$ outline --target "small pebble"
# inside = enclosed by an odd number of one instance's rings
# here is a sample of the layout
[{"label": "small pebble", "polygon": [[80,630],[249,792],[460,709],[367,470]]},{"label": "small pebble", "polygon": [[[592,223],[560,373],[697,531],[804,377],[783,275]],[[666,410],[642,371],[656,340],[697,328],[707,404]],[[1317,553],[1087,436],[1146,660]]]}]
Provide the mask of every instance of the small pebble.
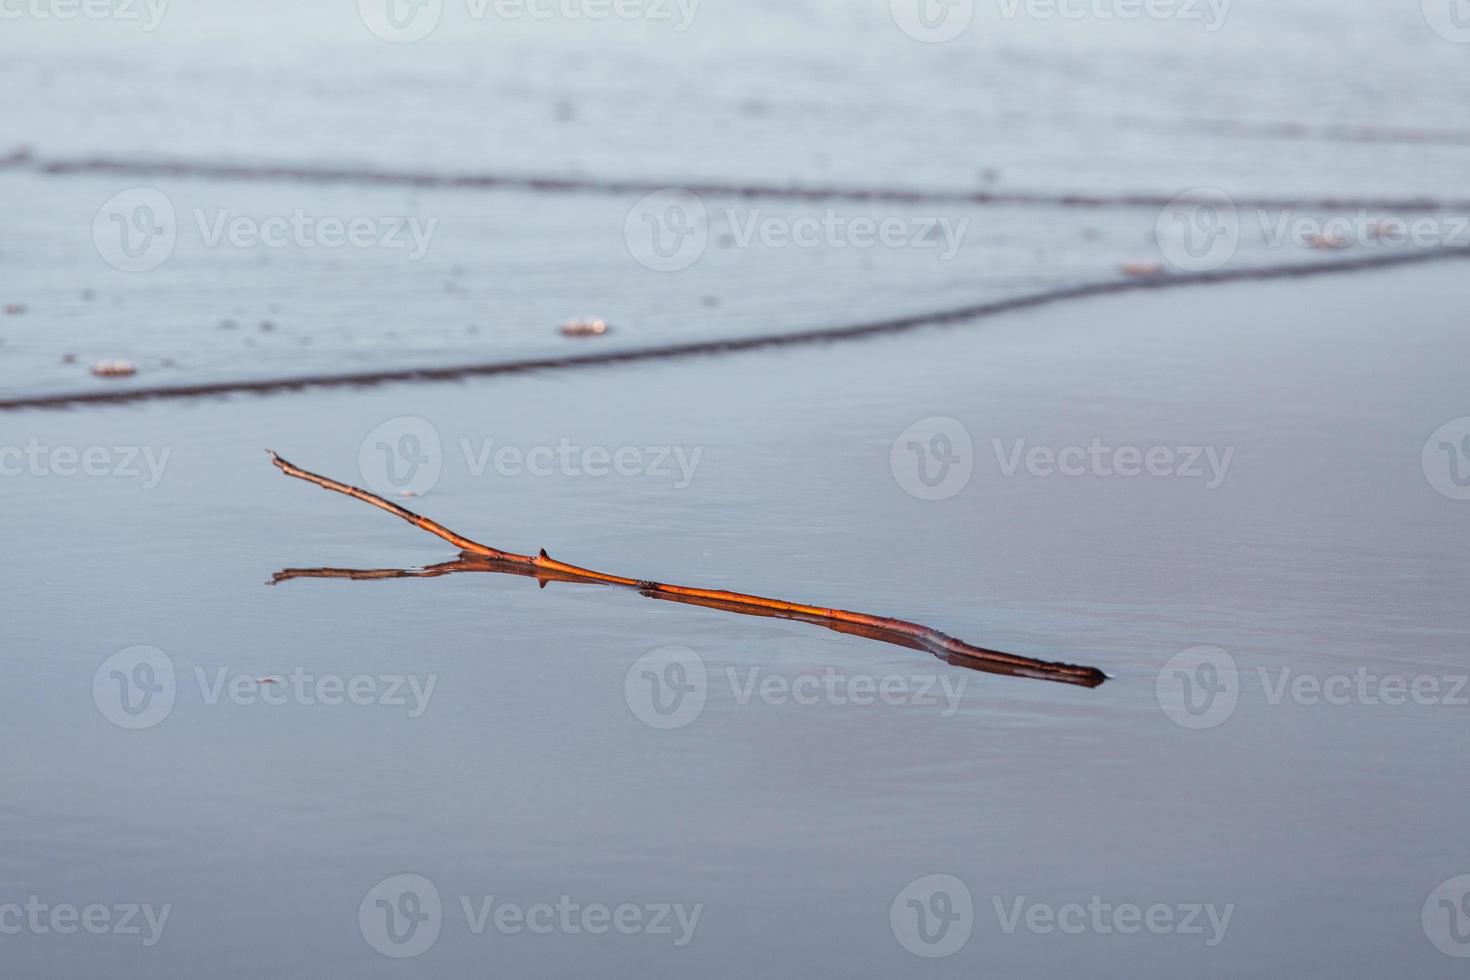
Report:
[{"label": "small pebble", "polygon": [[1136,278],[1152,278],[1161,275],[1164,271],[1161,263],[1150,261],[1134,261],[1122,263],[1119,270],[1125,275]]},{"label": "small pebble", "polygon": [[26,306],[23,304],[15,303],[5,305],[4,312],[8,315],[19,315],[26,313]]},{"label": "small pebble", "polygon": [[91,366],[91,373],[99,377],[127,377],[136,374],[137,369],[132,363],[126,360],[119,359],[99,362]]},{"label": "small pebble", "polygon": [[77,356],[72,353],[64,353],[61,358],[61,362],[65,364],[73,364],[77,362]]},{"label": "small pebble", "polygon": [[1348,239],[1332,234],[1315,234],[1308,239],[1308,243],[1311,247],[1319,249],[1340,249],[1349,247],[1351,243]]},{"label": "small pebble", "polygon": [[571,320],[561,325],[560,330],[563,335],[571,337],[579,337],[598,336],[606,334],[610,329],[607,323],[599,318],[585,317]]},{"label": "small pebble", "polygon": [[262,320],[259,325],[259,329],[263,332],[270,332],[274,330],[275,326],[273,322],[269,320]]}]

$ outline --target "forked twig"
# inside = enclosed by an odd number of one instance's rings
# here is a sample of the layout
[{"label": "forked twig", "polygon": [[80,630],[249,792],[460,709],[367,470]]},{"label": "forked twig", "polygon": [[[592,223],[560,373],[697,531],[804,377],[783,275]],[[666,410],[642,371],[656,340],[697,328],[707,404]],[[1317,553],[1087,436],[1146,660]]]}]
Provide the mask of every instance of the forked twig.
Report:
[{"label": "forked twig", "polygon": [[275,575],[276,582],[302,577],[372,579],[398,577],[427,577],[459,571],[501,572],[536,577],[543,586],[549,581],[601,583],[635,589],[645,596],[700,605],[739,613],[800,620],[912,648],[926,650],[955,666],[1096,688],[1108,678],[1097,668],[1043,661],[981,648],[913,622],[838,609],[820,607],[723,590],[686,587],[598,572],[556,560],[541,549],[535,557],[508,552],[481,544],[370,492],[306,471],[268,450],[274,465],[287,475],[360,500],[384,510],[458,547],[466,559],[422,570],[355,570],[333,569],[288,570]]}]

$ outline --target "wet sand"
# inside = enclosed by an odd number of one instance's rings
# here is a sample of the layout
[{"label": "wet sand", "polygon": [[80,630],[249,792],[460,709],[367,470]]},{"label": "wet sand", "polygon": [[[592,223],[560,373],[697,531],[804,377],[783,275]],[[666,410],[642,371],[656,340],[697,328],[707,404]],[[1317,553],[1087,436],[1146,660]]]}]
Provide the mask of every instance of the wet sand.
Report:
[{"label": "wet sand", "polygon": [[[938,872],[959,877],[974,896],[973,937],[935,976],[1444,975],[1447,961],[1426,941],[1419,913],[1432,888],[1470,867],[1459,824],[1470,795],[1459,778],[1464,706],[1273,702],[1265,676],[1450,676],[1464,671],[1467,505],[1435,492],[1420,461],[1429,434],[1464,413],[1464,270],[1442,263],[1370,273],[1130,294],[1007,313],[967,327],[833,345],[419,385],[4,414],[13,443],[166,449],[160,479],[43,477],[6,481],[9,655],[0,663],[7,716],[4,877],[11,893],[174,904],[166,941],[153,951],[104,936],[110,976],[403,973],[364,943],[356,913],[365,893],[390,874],[423,874],[444,897],[443,932],[413,969],[439,973],[812,974],[891,977],[916,967],[890,928],[890,905],[910,881]],[[353,483],[373,476],[373,450],[405,415],[427,420],[442,445],[439,477],[407,506],[493,546],[646,576],[899,616],[999,650],[1102,667],[1113,679],[1094,690],[955,670],[923,654],[794,622],[740,617],[599,588],[494,575],[269,583],[282,568],[414,569],[456,558],[453,548],[369,507],[281,477],[261,449]],[[459,895],[505,900],[703,904],[695,939],[472,934]],[[1226,936],[1007,933],[994,904],[1087,902],[1233,905]],[[402,675],[437,679],[426,706],[209,703],[196,672],[256,677]],[[1087,446],[1094,438],[1112,447],[1212,448],[1228,466],[1194,476],[1005,475],[1016,448]],[[105,656],[140,643],[165,651],[178,671],[178,698],[164,721],[141,732],[117,728],[93,704],[93,678]],[[1192,731],[1162,706],[1155,682],[1172,657],[1203,644],[1226,650],[1240,668],[1239,704],[1218,726]],[[707,670],[707,699],[697,717],[670,731],[645,724],[627,691],[639,659],[670,644],[693,651]],[[943,500],[908,465],[900,433],[935,415],[955,420],[972,441],[970,479]],[[639,475],[498,474],[493,450],[562,445],[638,450]],[[901,679],[905,704],[796,703],[740,694],[747,680],[819,678],[831,667],[843,678]],[[20,975],[87,971],[99,946],[6,936],[7,960]]]}]

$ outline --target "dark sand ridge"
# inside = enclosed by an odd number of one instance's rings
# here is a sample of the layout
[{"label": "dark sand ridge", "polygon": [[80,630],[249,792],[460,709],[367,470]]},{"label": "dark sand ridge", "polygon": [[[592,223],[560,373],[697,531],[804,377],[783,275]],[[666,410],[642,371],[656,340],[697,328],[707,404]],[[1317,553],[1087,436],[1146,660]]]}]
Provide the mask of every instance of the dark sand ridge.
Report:
[{"label": "dark sand ridge", "polygon": [[583,354],[432,367],[392,369],[365,372],[211,382],[192,385],[124,388],[38,395],[0,400],[0,411],[248,393],[264,394],[313,388],[355,387],[404,382],[441,382],[476,377],[592,367],[798,345],[851,340],[895,334],[926,327],[951,326],[1013,311],[1113,294],[1238,282],[1311,277],[1470,257],[1470,248],[1446,246],[1404,254],[1333,260],[1292,266],[1240,269],[1094,282],[1022,296],[874,321],[791,332],[631,348]]},{"label": "dark sand ridge", "polygon": [[[725,181],[691,178],[629,178],[535,174],[454,172],[368,167],[343,167],[158,158],[100,156],[76,158],[42,158],[23,147],[0,159],[0,170],[22,170],[47,176],[104,175],[144,179],[165,177],[258,182],[296,182],[320,184],[352,184],[462,190],[517,190],[547,193],[642,194],[677,188],[712,197],[737,197],[811,201],[832,200],[902,204],[1007,204],[1064,207],[1163,207],[1175,201],[1179,194],[1012,191]],[[1470,200],[1438,199],[1433,197],[1331,196],[1317,197],[1231,195],[1238,207],[1268,209],[1427,211],[1432,210],[1470,211]]]}]

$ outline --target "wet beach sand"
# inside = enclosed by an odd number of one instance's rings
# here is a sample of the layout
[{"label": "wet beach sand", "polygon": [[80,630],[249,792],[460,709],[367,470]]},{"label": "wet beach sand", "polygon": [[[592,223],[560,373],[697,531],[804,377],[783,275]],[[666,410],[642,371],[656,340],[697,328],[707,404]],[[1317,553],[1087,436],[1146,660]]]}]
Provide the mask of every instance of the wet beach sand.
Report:
[{"label": "wet beach sand", "polygon": [[[605,972],[667,977],[722,971],[890,976],[921,964],[895,940],[889,906],[915,878],[953,874],[974,896],[973,936],[958,954],[923,966],[935,975],[1451,975],[1422,929],[1419,909],[1434,886],[1470,864],[1459,825],[1470,796],[1458,776],[1464,706],[1312,703],[1271,696],[1279,674],[1445,676],[1463,671],[1466,505],[1435,492],[1420,456],[1428,436],[1464,410],[1464,270],[1455,262],[1348,275],[1093,298],[895,338],[449,383],[4,414],[4,423],[48,445],[139,445],[170,453],[156,487],[128,477],[8,481],[6,716],[3,878],[13,894],[173,903],[165,943],[58,943],[56,935],[6,937],[15,975],[86,973],[105,951],[109,976],[402,973],[363,942],[358,905],[380,879],[409,872],[432,880],[444,901],[442,932],[416,966],[444,974]],[[261,450],[353,483],[364,477],[358,450],[379,425],[408,415],[427,421],[443,447],[438,480],[406,505],[484,543],[669,582],[722,587],[902,617],[1002,651],[1098,666],[1112,678],[1096,690],[957,670],[923,654],[802,624],[646,600],[624,591],[498,575],[271,581],[281,569],[416,569],[455,559],[454,548],[360,503],[281,477]],[[701,906],[695,935],[553,936],[473,932],[460,896],[508,901]],[[1225,934],[1099,935],[1004,929],[1015,903],[1083,903],[1229,905]],[[293,675],[435,678],[427,703],[323,706],[209,703],[217,677]],[[1018,441],[1055,450],[1096,440],[1112,447],[1212,447],[1225,467],[1163,477],[1006,473]],[[179,675],[173,711],[145,731],[120,730],[93,706],[93,677],[107,654],[141,643],[167,652]],[[1239,668],[1238,704],[1212,728],[1187,728],[1155,683],[1171,657],[1204,644],[1227,651]],[[707,700],[681,728],[653,728],[627,692],[639,659],[669,645],[692,650],[707,671]],[[495,447],[636,447],[647,471],[631,476],[475,472],[489,439]],[[973,444],[969,479],[937,501],[896,442],[914,424],[937,415],[956,421]],[[749,680],[790,682],[831,672],[848,695],[852,678],[900,679],[895,704],[750,696]]]},{"label": "wet beach sand", "polygon": [[[926,44],[890,0],[707,0],[692,20],[475,17],[456,0],[421,41],[394,44],[368,26],[373,3],[190,2],[155,23],[39,16],[63,4],[10,4],[0,42],[0,544],[0,765],[0,977],[828,976],[897,977],[1457,976],[1470,946],[1470,848],[1464,841],[1470,410],[1465,394],[1470,74],[1451,1],[1179,0],[1207,18],[1043,17],[1040,4],[979,3],[960,37]],[[367,487],[480,542],[635,577],[899,617],[987,648],[1104,671],[1096,688],[965,670],[921,651],[815,625],[463,567],[454,547],[370,506],[281,475],[265,449],[313,471]],[[400,231],[360,247],[326,247],[319,228],[275,246],[229,237],[296,217]],[[682,187],[700,191],[688,209],[672,264],[640,238]],[[857,247],[849,222],[897,221],[912,234],[892,247]],[[759,232],[844,221],[809,248]],[[108,918],[100,935],[50,914],[96,907]],[[1385,220],[1429,229],[1422,242],[1382,234]],[[598,317],[610,331],[569,338],[559,326]],[[93,366],[121,359],[134,375],[97,377]]]}]

